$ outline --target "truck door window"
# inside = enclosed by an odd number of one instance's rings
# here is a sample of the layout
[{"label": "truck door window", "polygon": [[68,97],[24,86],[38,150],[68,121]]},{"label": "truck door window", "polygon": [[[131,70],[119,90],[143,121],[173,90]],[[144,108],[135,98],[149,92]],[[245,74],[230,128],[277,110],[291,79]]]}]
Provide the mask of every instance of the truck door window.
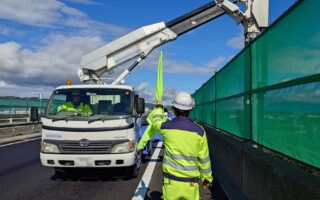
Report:
[{"label": "truck door window", "polygon": [[48,109],[48,114],[51,115],[55,115],[57,114],[57,110],[58,106],[62,105],[66,103],[67,95],[63,94],[56,94],[49,104]]}]

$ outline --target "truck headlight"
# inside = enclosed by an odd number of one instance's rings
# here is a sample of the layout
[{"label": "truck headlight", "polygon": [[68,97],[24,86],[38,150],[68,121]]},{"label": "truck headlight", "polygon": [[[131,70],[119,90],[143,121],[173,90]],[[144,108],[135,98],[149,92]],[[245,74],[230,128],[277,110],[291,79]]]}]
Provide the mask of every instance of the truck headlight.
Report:
[{"label": "truck headlight", "polygon": [[129,141],[131,142],[120,143],[122,144],[117,144],[112,148],[111,153],[126,153],[134,151],[134,141]]},{"label": "truck headlight", "polygon": [[46,153],[60,153],[59,148],[58,149],[57,145],[51,143],[45,142],[42,141],[40,144],[41,148],[41,152]]}]

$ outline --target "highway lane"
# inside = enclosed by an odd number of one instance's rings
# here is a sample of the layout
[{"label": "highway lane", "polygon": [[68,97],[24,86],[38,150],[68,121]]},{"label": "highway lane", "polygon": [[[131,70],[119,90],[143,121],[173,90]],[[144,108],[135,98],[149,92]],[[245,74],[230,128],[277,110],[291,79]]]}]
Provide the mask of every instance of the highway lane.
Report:
[{"label": "highway lane", "polygon": [[[129,180],[125,180],[120,177],[113,178],[97,178],[93,175],[86,174],[86,176],[79,178],[64,180],[59,180],[55,179],[54,173],[53,169],[43,167],[39,162],[37,162],[26,167],[15,171],[15,172],[4,175],[0,177],[0,192],[1,194],[0,199],[75,199],[113,199],[126,200],[131,199],[139,182],[139,178],[141,178],[142,172],[138,178]],[[116,176],[119,172],[111,174]]]},{"label": "highway lane", "polygon": [[142,163],[138,178],[127,180],[124,175],[124,170],[119,169],[95,170],[77,170],[74,176],[66,180],[56,179],[53,168],[44,167],[41,165],[39,157],[39,145],[40,139],[1,147],[0,148],[0,155],[1,165],[0,169],[1,173],[0,178],[0,199],[113,199],[126,200],[131,199],[138,185],[148,163]]},{"label": "highway lane", "polygon": [[[149,162],[142,163],[139,175],[136,179],[126,179],[124,175],[124,170],[115,169],[99,170],[80,170],[76,171],[75,175],[66,180],[56,179],[53,169],[41,165],[39,157],[39,145],[40,139],[35,139],[30,141],[4,146],[0,146],[0,199],[90,199],[112,199],[127,200],[131,199],[136,190]],[[163,156],[163,149],[162,147],[159,158],[151,161],[156,163],[156,164],[145,199],[160,199],[161,195],[162,175],[161,164]],[[212,196],[210,191],[201,190],[201,195],[203,200],[212,199],[224,200],[225,198],[222,191],[217,190],[215,186],[212,190],[216,193]]]},{"label": "highway lane", "polygon": [[8,145],[0,145],[0,176],[4,174],[29,165],[40,161],[39,155],[40,147],[40,138],[36,138],[26,142],[16,143]]}]

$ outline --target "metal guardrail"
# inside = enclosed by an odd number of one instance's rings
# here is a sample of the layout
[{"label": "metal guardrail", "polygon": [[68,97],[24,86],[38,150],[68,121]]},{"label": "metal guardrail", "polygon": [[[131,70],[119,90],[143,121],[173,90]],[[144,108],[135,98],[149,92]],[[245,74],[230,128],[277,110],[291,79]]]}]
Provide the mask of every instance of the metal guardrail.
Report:
[{"label": "metal guardrail", "polygon": [[19,122],[23,121],[26,122],[30,122],[30,117],[23,117],[19,118],[13,117],[9,117],[11,118],[2,118],[0,119],[0,123],[7,122],[10,124],[11,124],[18,121]]},{"label": "metal guardrail", "polygon": [[40,120],[38,123],[31,122],[30,119],[29,114],[13,114],[9,115],[7,114],[3,114],[5,115],[0,115],[0,129],[5,129],[12,128],[12,136],[17,136],[17,128],[29,127],[32,126],[32,133],[33,133],[37,132],[36,127],[39,124],[41,124]]},{"label": "metal guardrail", "polygon": [[22,129],[32,127],[31,133],[35,133],[39,131],[38,129],[37,131],[37,126],[42,124],[40,123],[33,123],[29,122],[29,123],[10,124],[9,126],[9,124],[3,125],[0,126],[0,132],[2,132],[2,130],[9,130],[5,132],[13,131],[12,132],[12,136],[16,136],[21,134],[17,134],[17,129]]},{"label": "metal guardrail", "polygon": [[[29,125],[26,126],[32,126],[32,133],[35,133],[39,131],[36,130],[36,126],[39,124],[33,124]],[[12,129],[13,133],[12,135],[14,136],[17,136],[16,129],[18,127],[13,127],[13,131]]]}]

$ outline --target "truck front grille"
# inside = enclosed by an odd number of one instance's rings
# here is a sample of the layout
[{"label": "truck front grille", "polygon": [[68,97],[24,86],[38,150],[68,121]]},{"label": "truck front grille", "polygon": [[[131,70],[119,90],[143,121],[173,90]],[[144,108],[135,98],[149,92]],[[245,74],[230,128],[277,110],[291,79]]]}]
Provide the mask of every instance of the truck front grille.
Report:
[{"label": "truck front grille", "polygon": [[59,144],[59,146],[61,153],[75,153],[80,154],[78,153],[89,154],[110,153],[111,150],[113,145],[112,144],[111,142],[105,142],[107,141],[101,142],[95,142],[91,141],[88,146],[80,146],[80,143],[75,141],[71,142],[64,142]]},{"label": "truck front grille", "polygon": [[86,139],[78,140],[57,140],[45,139],[42,141],[58,145],[59,150],[61,154],[110,154],[113,147],[118,144],[124,143],[130,141],[128,139],[114,140],[90,140]]}]

